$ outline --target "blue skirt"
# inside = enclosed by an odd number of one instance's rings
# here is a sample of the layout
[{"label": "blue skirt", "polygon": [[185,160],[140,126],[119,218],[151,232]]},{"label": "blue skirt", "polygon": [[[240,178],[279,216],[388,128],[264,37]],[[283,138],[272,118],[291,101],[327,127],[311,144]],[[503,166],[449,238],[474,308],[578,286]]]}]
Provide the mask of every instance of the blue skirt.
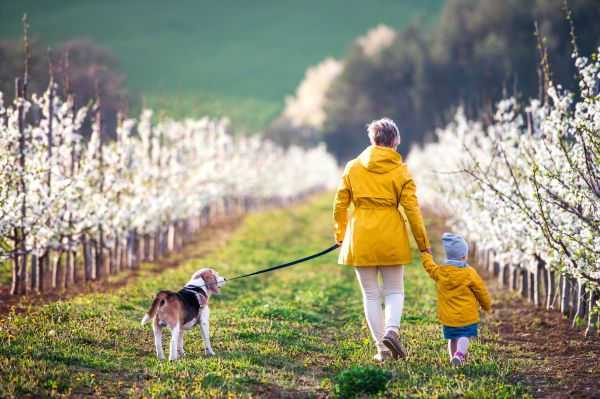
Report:
[{"label": "blue skirt", "polygon": [[460,327],[453,327],[443,326],[443,334],[445,339],[454,339],[464,337],[477,337],[477,329],[478,323],[473,324],[468,326]]}]

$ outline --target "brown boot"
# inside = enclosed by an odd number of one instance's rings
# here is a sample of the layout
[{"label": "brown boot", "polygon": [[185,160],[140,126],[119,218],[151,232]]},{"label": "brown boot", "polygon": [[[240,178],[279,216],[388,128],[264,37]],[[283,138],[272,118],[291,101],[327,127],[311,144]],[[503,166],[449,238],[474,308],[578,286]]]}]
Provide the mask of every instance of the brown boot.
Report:
[{"label": "brown boot", "polygon": [[401,345],[397,337],[389,330],[383,338],[383,343],[390,351],[394,359],[397,360],[401,358],[406,358],[406,354]]}]

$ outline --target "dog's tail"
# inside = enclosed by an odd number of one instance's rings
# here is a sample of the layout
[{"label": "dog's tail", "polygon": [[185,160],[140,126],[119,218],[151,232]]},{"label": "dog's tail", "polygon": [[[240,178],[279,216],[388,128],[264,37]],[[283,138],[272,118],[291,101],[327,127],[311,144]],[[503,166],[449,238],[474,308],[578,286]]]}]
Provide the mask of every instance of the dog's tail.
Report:
[{"label": "dog's tail", "polygon": [[159,291],[153,300],[149,310],[142,320],[141,322],[142,326],[155,317],[155,316],[158,311],[158,309],[166,303],[166,299],[170,296],[170,293],[166,291]]}]

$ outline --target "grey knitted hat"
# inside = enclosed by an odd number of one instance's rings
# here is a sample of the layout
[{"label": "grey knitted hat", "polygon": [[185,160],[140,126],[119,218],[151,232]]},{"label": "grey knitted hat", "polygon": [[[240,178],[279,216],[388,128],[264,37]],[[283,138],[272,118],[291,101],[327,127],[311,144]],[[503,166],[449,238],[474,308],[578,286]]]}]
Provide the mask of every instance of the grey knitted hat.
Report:
[{"label": "grey knitted hat", "polygon": [[450,233],[444,233],[442,238],[446,259],[455,261],[460,259],[467,255],[468,251],[468,245],[464,239],[459,235],[454,234]]}]

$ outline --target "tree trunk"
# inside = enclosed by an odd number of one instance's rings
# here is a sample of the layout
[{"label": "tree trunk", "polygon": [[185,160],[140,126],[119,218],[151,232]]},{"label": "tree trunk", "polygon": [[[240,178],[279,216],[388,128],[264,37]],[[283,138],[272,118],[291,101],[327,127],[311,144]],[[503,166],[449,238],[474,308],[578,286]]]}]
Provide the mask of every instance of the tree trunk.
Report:
[{"label": "tree trunk", "polygon": [[532,272],[528,270],[528,281],[529,285],[528,302],[532,302],[535,303],[535,273]]},{"label": "tree trunk", "polygon": [[546,262],[538,261],[535,267],[535,272],[534,295],[534,302],[536,307],[542,307],[542,274],[543,266]]},{"label": "tree trunk", "polygon": [[583,326],[586,317],[585,317],[588,312],[587,306],[589,294],[586,292],[586,288],[585,284],[579,281],[577,288],[577,296],[575,304],[577,309],[574,316],[573,321],[573,327],[578,327]]},{"label": "tree trunk", "polygon": [[503,274],[505,265],[503,264],[498,264],[498,283],[501,287],[503,286],[503,282],[504,276]]},{"label": "tree trunk", "polygon": [[123,242],[121,241],[120,249],[121,253],[121,258],[120,265],[121,269],[127,268],[128,256],[128,238],[126,238],[125,241],[125,245],[123,248]]},{"label": "tree trunk", "polygon": [[570,311],[569,317],[575,318],[578,308],[579,295],[578,290],[578,285],[579,285],[576,279],[572,278],[569,279],[571,290]]},{"label": "tree trunk", "polygon": [[137,252],[138,264],[142,264],[141,263],[146,261],[146,255],[145,257],[146,251],[146,246],[145,235],[139,235],[138,238],[138,248]]},{"label": "tree trunk", "polygon": [[[34,251],[33,253],[32,251],[31,260],[31,290],[33,291],[37,291],[38,289],[38,258]],[[34,246],[35,248],[35,243]]]},{"label": "tree trunk", "polygon": [[147,251],[148,255],[148,259],[149,263],[154,261],[155,253],[155,232],[153,232],[148,235],[148,247]]},{"label": "tree trunk", "polygon": [[115,259],[114,257],[115,253],[112,248],[109,248],[108,251],[108,258],[107,260],[108,264],[107,268],[109,276],[110,275],[114,275],[115,273]]},{"label": "tree trunk", "polygon": [[122,256],[121,251],[122,253],[121,244],[119,238],[120,237],[117,237],[115,243],[115,272],[118,273],[121,271],[122,263]]},{"label": "tree trunk", "polygon": [[131,269],[134,265],[134,238],[133,233],[131,230],[128,234],[127,245],[127,268]]},{"label": "tree trunk", "polygon": [[[20,280],[19,276],[20,266],[20,261],[21,257],[18,254],[13,256],[12,280],[11,295],[15,295],[19,293],[20,287]],[[18,249],[15,250],[18,251]]]},{"label": "tree trunk", "polygon": [[92,256],[91,251],[91,246],[86,243],[82,243],[83,247],[84,269],[84,277],[85,283],[89,282],[92,278],[92,267],[91,260]]},{"label": "tree trunk", "polygon": [[520,267],[519,268],[519,291],[520,295],[524,298],[528,296],[528,274],[529,274],[527,270]]},{"label": "tree trunk", "polygon": [[44,274],[43,281],[44,279],[44,291],[49,291],[53,286],[53,282],[52,278],[53,272],[52,253],[52,249],[48,248],[46,252],[44,268],[43,274]]},{"label": "tree trunk", "polygon": [[77,246],[73,246],[72,249],[72,266],[70,272],[69,280],[71,285],[75,285],[78,281],[77,274],[77,259],[78,261],[77,254]]},{"label": "tree trunk", "polygon": [[569,305],[571,297],[570,292],[570,285],[566,276],[562,275],[560,277],[560,287],[561,309],[561,313],[565,316],[569,316],[569,312],[570,310]]},{"label": "tree trunk", "polygon": [[[585,333],[586,336],[594,336],[598,335],[598,315],[594,315],[590,312],[588,315],[588,326]],[[589,303],[588,305],[589,309],[593,309],[596,305],[597,307],[598,294],[596,290],[589,291]]]},{"label": "tree trunk", "polygon": [[554,306],[554,299],[556,294],[556,290],[555,271],[552,267],[548,267],[546,270],[548,284],[546,294],[546,309],[551,310]]},{"label": "tree trunk", "polygon": [[44,289],[44,285],[47,280],[45,282],[45,269],[46,257],[48,256],[48,252],[46,250],[46,253],[41,256],[38,260],[37,269],[37,291],[42,293]]},{"label": "tree trunk", "polygon": [[510,271],[509,269],[509,265],[505,264],[498,264],[499,270],[498,277],[498,281],[501,286],[505,286],[508,285]]},{"label": "tree trunk", "polygon": [[[543,262],[542,267],[542,279],[544,287],[544,291],[546,298],[548,295],[549,290],[550,292],[549,285],[549,277],[546,268],[546,264],[547,263]],[[544,303],[547,301],[545,297],[543,301]]]},{"label": "tree trunk", "polygon": [[159,228],[158,239],[158,247],[159,257],[164,257],[165,255],[165,232],[163,227],[162,226]]},{"label": "tree trunk", "polygon": [[71,258],[71,248],[69,244],[70,240],[68,239],[69,242],[66,247],[65,254],[65,258],[64,279],[64,284],[65,288],[67,288],[73,285],[73,283],[71,279],[72,275],[72,270],[71,272],[72,267]]},{"label": "tree trunk", "polygon": [[168,253],[169,253],[173,252],[174,246],[174,227],[172,223],[168,225],[168,231],[167,246]]},{"label": "tree trunk", "polygon": [[177,221],[172,224],[172,232],[173,230],[172,237],[172,242],[173,240],[172,247],[172,252],[177,252],[179,248],[178,246],[179,240],[179,225]]},{"label": "tree trunk", "polygon": [[62,268],[61,283],[61,288],[67,288],[69,285],[68,281],[70,270],[71,265],[70,258],[70,248],[67,246],[62,252],[64,253],[65,257],[64,263],[64,267]]},{"label": "tree trunk", "polygon": [[146,262],[150,262],[151,252],[150,248],[151,244],[150,244],[152,240],[151,237],[150,233],[148,233],[144,235],[145,244],[144,245],[145,251],[144,255],[144,259]]},{"label": "tree trunk", "polygon": [[133,243],[134,247],[133,248],[133,267],[137,267],[140,263],[140,236],[138,235],[136,230],[134,230],[133,237]]},{"label": "tree trunk", "polygon": [[[28,280],[27,265],[28,267],[27,258],[27,254],[25,253],[24,252],[21,256],[19,277],[20,281],[19,288],[19,292],[22,294],[26,294],[28,291]],[[25,248],[24,244],[21,248]]]},{"label": "tree trunk", "polygon": [[210,206],[208,205],[204,207],[203,212],[203,226],[208,226],[210,223]]},{"label": "tree trunk", "polygon": [[96,254],[96,279],[99,279],[106,275],[104,249],[104,237],[101,224],[100,229],[99,240],[96,244],[95,248]]},{"label": "tree trunk", "polygon": [[509,282],[510,290],[515,291],[518,289],[518,268],[515,266],[511,266],[510,269],[510,280]]},{"label": "tree trunk", "polygon": [[90,255],[91,265],[91,277],[94,281],[97,277],[96,271],[98,266],[97,265],[97,250],[96,243],[92,242],[89,246],[91,257]]},{"label": "tree trunk", "polygon": [[60,290],[64,288],[64,279],[63,281],[64,273],[64,269],[62,260],[62,256],[63,250],[61,249],[58,253],[55,261],[53,267],[53,289]]},{"label": "tree trunk", "polygon": [[179,226],[178,245],[178,251],[180,251],[182,249],[184,241],[185,235],[185,223],[184,221],[180,221],[178,224]]}]

